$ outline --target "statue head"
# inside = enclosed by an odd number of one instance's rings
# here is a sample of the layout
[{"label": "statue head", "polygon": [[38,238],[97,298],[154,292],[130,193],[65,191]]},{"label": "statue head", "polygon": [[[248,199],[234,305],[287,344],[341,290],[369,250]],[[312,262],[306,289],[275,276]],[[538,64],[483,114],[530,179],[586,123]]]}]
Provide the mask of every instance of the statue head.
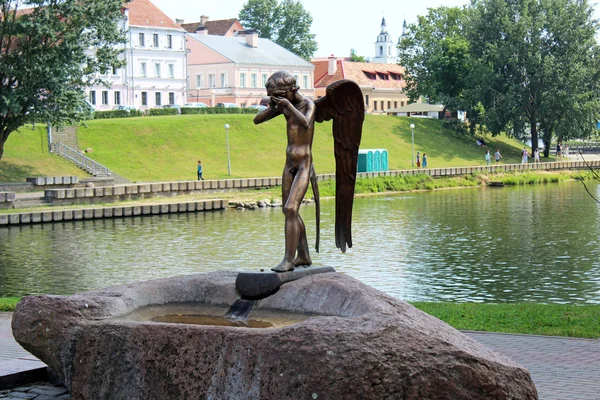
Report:
[{"label": "statue head", "polygon": [[267,94],[270,96],[281,97],[285,97],[285,94],[288,92],[296,93],[300,86],[297,86],[295,77],[287,71],[278,71],[271,75],[268,79],[266,83]]}]

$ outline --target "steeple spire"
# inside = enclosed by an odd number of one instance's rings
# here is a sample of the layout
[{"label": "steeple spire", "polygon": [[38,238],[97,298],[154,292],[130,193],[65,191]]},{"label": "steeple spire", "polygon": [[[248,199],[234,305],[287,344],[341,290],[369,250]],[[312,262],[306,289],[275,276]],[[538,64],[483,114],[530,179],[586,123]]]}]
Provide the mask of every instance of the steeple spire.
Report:
[{"label": "steeple spire", "polygon": [[382,17],[381,29],[381,33],[387,33],[387,27],[385,19],[385,17]]}]

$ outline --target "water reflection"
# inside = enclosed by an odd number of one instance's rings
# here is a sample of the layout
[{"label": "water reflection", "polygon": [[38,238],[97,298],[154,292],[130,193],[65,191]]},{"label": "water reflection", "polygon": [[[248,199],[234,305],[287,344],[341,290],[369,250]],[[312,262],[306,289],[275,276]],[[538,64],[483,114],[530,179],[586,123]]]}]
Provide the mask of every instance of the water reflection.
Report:
[{"label": "water reflection", "polygon": [[[598,234],[600,226],[600,206],[589,198],[578,182],[522,188],[450,190],[389,196],[358,197],[355,202],[354,248],[342,255],[335,247],[333,237],[334,201],[325,201],[322,208],[322,253],[314,255],[315,264],[329,265],[393,296],[407,300],[446,301],[600,303],[600,254]],[[0,296],[48,293],[65,294],[135,281],[223,269],[244,269],[267,268],[281,260],[283,248],[283,216],[280,210],[228,211],[212,213],[181,214],[49,224],[0,229]],[[302,213],[309,231],[309,241],[314,239],[314,207],[304,207]],[[593,185],[592,189],[600,193],[600,185]]]}]

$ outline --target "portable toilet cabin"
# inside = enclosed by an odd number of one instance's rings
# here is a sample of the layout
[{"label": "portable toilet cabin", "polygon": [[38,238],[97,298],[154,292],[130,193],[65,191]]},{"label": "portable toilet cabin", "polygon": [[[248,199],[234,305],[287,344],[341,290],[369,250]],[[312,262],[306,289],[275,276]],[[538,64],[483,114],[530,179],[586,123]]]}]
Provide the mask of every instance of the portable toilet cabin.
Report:
[{"label": "portable toilet cabin", "polygon": [[373,171],[375,172],[384,171],[388,171],[388,151],[385,149],[372,149],[373,155]]},{"label": "portable toilet cabin", "polygon": [[359,150],[358,157],[358,167],[357,172],[374,172],[373,165],[373,150],[366,149],[364,150]]}]

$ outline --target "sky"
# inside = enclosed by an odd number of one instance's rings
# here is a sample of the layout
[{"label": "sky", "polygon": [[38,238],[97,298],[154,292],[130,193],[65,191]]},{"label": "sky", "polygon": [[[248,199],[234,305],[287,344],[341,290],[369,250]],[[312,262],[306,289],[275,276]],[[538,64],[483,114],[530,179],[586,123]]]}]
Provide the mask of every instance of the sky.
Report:
[{"label": "sky", "polygon": [[[448,7],[466,5],[470,0],[431,0],[409,1],[389,0],[377,1],[378,5],[371,5],[369,1],[361,0],[301,0],[305,9],[314,17],[311,32],[317,36],[318,48],[314,57],[326,57],[332,54],[339,57],[349,56],[351,48],[355,48],[356,54],[372,58],[375,54],[375,42],[381,29],[381,19],[385,17],[388,32],[391,36],[393,41],[397,41],[402,32],[402,22],[405,18],[408,24],[417,22],[417,15],[425,15],[428,8],[436,8],[443,5]],[[237,18],[246,0],[150,0],[172,19],[182,19],[187,23],[200,21],[200,15],[206,15],[211,20]],[[592,1],[596,8],[595,17],[600,19],[600,10],[597,4]]]},{"label": "sky", "polygon": [[[354,48],[357,54],[367,57],[375,57],[375,42],[380,31],[382,17],[386,18],[387,30],[393,41],[397,41],[402,32],[402,25],[405,17],[408,23],[416,23],[417,16],[426,14],[428,8],[435,8],[441,6],[460,6],[468,3],[468,0],[431,0],[409,1],[390,0],[378,1],[376,6],[371,6],[369,1],[361,0],[301,0],[305,9],[314,17],[311,32],[317,36],[318,48],[315,57],[326,57],[332,54],[341,57],[350,55],[350,49]],[[183,19],[185,23],[198,22],[201,15],[207,15],[210,20],[237,18],[240,11],[246,0],[150,0],[172,19]]]}]

